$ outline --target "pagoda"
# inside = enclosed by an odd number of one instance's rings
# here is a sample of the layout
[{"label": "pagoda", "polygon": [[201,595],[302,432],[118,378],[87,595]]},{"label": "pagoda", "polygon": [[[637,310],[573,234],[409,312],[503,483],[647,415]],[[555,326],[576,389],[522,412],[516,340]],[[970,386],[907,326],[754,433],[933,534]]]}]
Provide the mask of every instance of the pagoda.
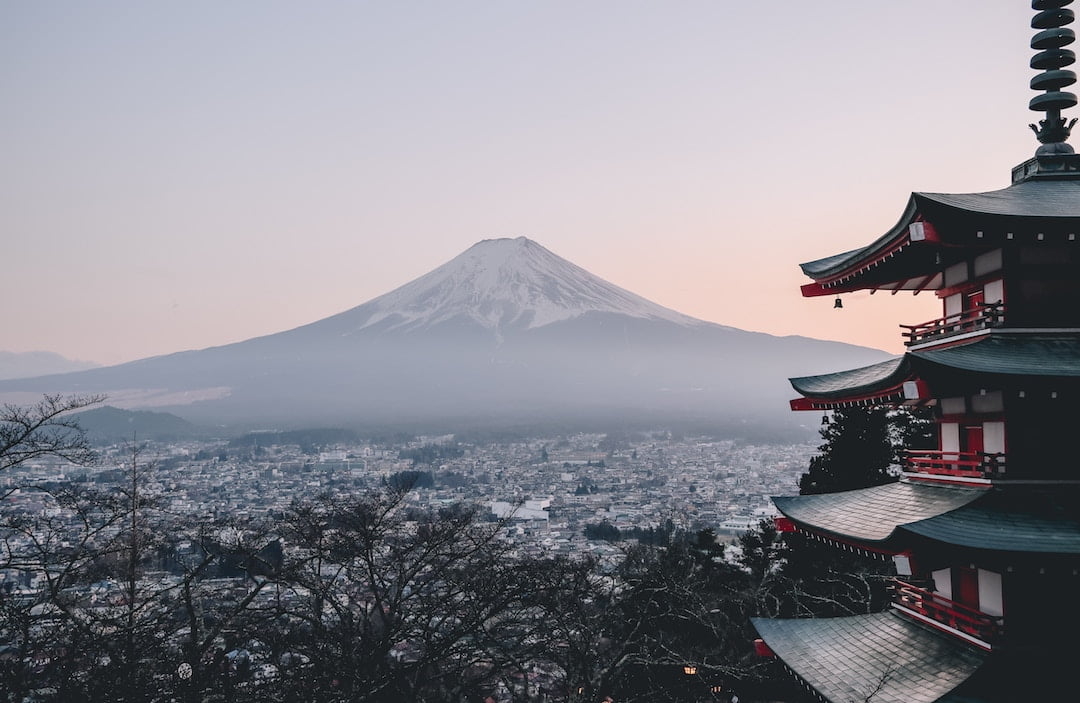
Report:
[{"label": "pagoda", "polygon": [[843,549],[891,561],[895,569],[891,601],[884,612],[832,618],[754,619],[760,652],[778,657],[807,690],[807,699],[843,703],[979,703],[1080,700],[1080,686],[1070,668],[1080,662],[1080,453],[1071,433],[1080,431],[1080,159],[1067,142],[1073,123],[1060,114],[1078,103],[1075,94],[1062,90],[1076,82],[1074,62],[1071,0],[1033,0],[1032,89],[1039,91],[1028,106],[1046,117],[1032,127],[1040,143],[1034,157],[1014,168],[1010,186],[993,192],[965,194],[912,193],[897,225],[866,246],[801,265],[812,282],[801,287],[803,296],[835,296],[851,291],[934,292],[941,302],[943,316],[927,322],[901,325],[906,351],[899,357],[869,367],[790,380],[801,397],[791,402],[793,410],[825,411],[863,406],[923,406],[931,408],[936,422],[936,450],[905,452],[898,480],[881,486],[829,494],[775,498],[779,527]]}]

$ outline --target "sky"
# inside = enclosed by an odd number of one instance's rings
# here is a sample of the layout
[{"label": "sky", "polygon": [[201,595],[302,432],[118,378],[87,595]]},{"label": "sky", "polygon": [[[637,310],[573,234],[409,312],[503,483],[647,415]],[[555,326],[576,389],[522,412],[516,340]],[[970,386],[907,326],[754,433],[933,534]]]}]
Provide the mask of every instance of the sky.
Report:
[{"label": "sky", "polygon": [[733,0],[353,1],[193,0],[177,3],[0,0],[0,228],[2,247],[0,351],[44,350],[106,364],[234,342],[299,326],[351,308],[424,274],[484,238],[525,236],[619,286],[688,315],[749,330],[838,340],[900,352],[900,323],[920,323],[942,314],[934,295],[851,293],[837,311],[831,298],[801,298],[799,263],[864,246],[896,224],[912,191],[977,192],[1007,187],[1011,167],[1031,157],[1038,146],[1030,129],[1030,4],[1025,0],[843,0],[739,2]]}]

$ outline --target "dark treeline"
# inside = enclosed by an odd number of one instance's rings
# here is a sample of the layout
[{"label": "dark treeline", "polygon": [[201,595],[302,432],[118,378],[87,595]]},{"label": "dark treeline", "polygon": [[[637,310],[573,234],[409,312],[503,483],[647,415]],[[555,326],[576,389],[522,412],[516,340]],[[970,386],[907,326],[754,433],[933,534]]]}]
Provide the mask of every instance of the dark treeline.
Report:
[{"label": "dark treeline", "polygon": [[411,460],[414,464],[433,464],[441,460],[459,458],[464,455],[464,448],[456,444],[425,444],[419,447],[402,449],[399,452],[399,458]]},{"label": "dark treeline", "polygon": [[250,433],[229,441],[228,446],[234,448],[246,448],[260,446],[283,445],[294,445],[313,448],[331,446],[338,444],[355,444],[360,442],[360,436],[354,431],[346,429],[326,428]]},{"label": "dark treeline", "polygon": [[386,479],[386,483],[389,488],[393,490],[408,490],[412,488],[432,488],[436,484],[434,475],[429,471],[406,470],[397,472],[391,475]]},{"label": "dark treeline", "polygon": [[660,546],[668,545],[674,542],[684,542],[692,537],[684,531],[677,531],[673,521],[667,520],[664,524],[646,527],[636,526],[620,529],[606,520],[599,523],[591,523],[585,526],[584,533],[587,539],[611,542],[618,542],[626,540],[633,540],[641,544]]}]

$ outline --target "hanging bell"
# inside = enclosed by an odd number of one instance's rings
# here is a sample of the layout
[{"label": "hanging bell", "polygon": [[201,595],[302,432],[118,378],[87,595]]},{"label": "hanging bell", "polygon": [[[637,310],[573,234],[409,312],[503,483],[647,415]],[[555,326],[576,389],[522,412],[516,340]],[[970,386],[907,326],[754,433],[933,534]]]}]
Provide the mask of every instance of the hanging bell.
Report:
[{"label": "hanging bell", "polygon": [[843,308],[843,304],[841,298],[837,297],[834,302],[834,309],[838,309]]}]

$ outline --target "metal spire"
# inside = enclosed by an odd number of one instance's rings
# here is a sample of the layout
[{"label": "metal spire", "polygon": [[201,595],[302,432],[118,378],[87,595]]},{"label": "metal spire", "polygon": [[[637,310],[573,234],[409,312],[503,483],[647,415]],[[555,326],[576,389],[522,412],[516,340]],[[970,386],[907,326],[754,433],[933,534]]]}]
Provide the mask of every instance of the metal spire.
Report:
[{"label": "metal spire", "polygon": [[1076,40],[1075,32],[1065,26],[1072,23],[1075,18],[1073,11],[1065,8],[1073,0],[1032,0],[1032,8],[1038,11],[1032,19],[1030,27],[1039,30],[1031,40],[1031,47],[1039,51],[1031,58],[1030,67],[1042,71],[1031,79],[1030,86],[1033,90],[1046,91],[1030,100],[1029,105],[1030,110],[1046,113],[1046,117],[1039,122],[1039,126],[1030,125],[1041,145],[1036,152],[1037,157],[1063,156],[1074,153],[1072,147],[1065,143],[1076,120],[1065,121],[1060,112],[1077,104],[1077,95],[1060,89],[1076,83],[1078,77],[1074,71],[1063,69],[1076,61],[1076,55],[1072,50],[1064,48]]}]

